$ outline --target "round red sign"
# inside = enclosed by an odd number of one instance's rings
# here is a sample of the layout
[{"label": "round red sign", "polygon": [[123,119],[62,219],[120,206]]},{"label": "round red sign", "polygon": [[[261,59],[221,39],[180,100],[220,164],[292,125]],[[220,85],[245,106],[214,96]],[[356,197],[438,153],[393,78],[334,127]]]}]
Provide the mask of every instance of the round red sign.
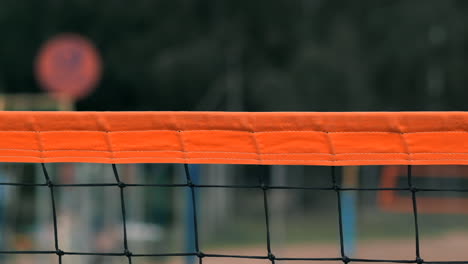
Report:
[{"label": "round red sign", "polygon": [[35,67],[37,78],[43,88],[55,97],[60,99],[77,100],[86,97],[92,92],[100,78],[101,72],[101,60],[97,50],[89,40],[81,36],[74,34],[62,34],[46,42],[39,52]]}]

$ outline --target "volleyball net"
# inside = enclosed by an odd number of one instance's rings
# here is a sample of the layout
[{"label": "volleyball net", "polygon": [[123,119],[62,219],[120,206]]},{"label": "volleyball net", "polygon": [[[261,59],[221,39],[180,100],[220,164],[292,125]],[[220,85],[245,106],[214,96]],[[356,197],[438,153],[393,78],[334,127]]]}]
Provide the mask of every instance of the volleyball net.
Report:
[{"label": "volleyball net", "polygon": [[[468,113],[462,113],[256,113],[195,112],[0,112],[0,160],[6,167],[24,163],[37,169],[38,178],[30,181],[14,176],[0,182],[0,193],[5,201],[9,200],[6,188],[20,188],[22,195],[30,197],[32,193],[47,192],[29,206],[50,225],[38,227],[42,233],[50,232],[51,248],[11,245],[6,241],[0,241],[0,258],[15,264],[18,256],[47,256],[59,263],[72,263],[72,257],[85,256],[93,258],[86,263],[157,263],[164,258],[181,257],[183,263],[237,263],[245,260],[263,263],[357,263],[361,262],[416,263],[460,263],[468,260],[468,256],[450,256],[446,259],[426,257],[425,252],[433,256],[432,250],[421,250],[420,215],[429,213],[456,214],[458,218],[466,212],[467,199],[452,195],[468,192],[463,179],[468,161],[468,145],[464,143],[468,136]],[[404,247],[412,252],[400,259],[396,253],[380,258],[355,253],[355,230],[357,198],[362,193],[373,193],[374,209],[397,213],[395,219],[383,214],[393,222],[407,216],[404,231],[411,241]],[[323,229],[333,229],[335,251],[323,250],[312,254],[313,246],[302,247],[299,251],[276,250],[275,240],[280,232],[287,236],[287,231],[276,230],[277,213],[280,207],[284,222],[295,213],[290,211],[292,200],[285,195],[274,196],[282,192],[311,195],[317,206],[302,215],[300,234],[316,225],[313,220],[323,214],[320,208],[330,213],[334,219],[325,221]],[[224,243],[226,223],[221,223],[210,235],[213,241],[210,247],[201,242],[214,222],[203,223],[212,208],[207,204],[236,189],[250,190],[253,196],[241,196],[242,202],[226,200],[218,210],[235,212],[223,218],[235,217],[236,212],[253,204],[257,206],[253,215],[260,224],[251,226],[248,220],[242,223],[247,232],[257,232],[261,237],[254,246],[259,250],[246,250],[250,245],[217,252],[215,243]],[[185,228],[176,228],[183,237],[178,243],[185,243],[177,252],[170,246],[149,246],[142,252],[137,244],[133,247],[132,239],[154,239],[160,233],[158,227],[128,221],[139,208],[148,208],[149,199],[158,199],[169,212],[183,203],[187,210],[177,217]],[[70,234],[61,232],[61,225],[69,223],[61,210],[83,212],[93,207],[98,211],[93,213],[91,223],[99,222],[101,238],[79,234],[84,245],[62,241]],[[135,180],[134,164],[162,164],[183,175],[181,181],[152,182]],[[104,173],[93,171],[91,181],[83,183],[71,180],[64,167],[84,164],[97,164],[112,177],[103,181]],[[207,164],[230,164],[229,170],[243,174],[241,183],[230,180],[220,182],[216,171],[210,173],[212,181],[204,182]],[[365,185],[361,169],[379,168],[379,180],[376,186]],[[289,181],[299,166],[315,173],[306,176],[308,183]],[[84,206],[84,200],[68,198],[85,189],[100,189]],[[99,211],[106,211],[108,206],[117,209],[107,215],[115,228],[107,228],[100,219]],[[425,178],[449,180],[449,184],[428,185],[420,180]],[[327,239],[323,233],[318,232],[301,238],[307,240]],[[176,189],[185,191],[183,202],[175,202],[167,197],[181,197],[174,193]],[[143,170],[147,180],[164,170]],[[89,170],[79,170],[75,170],[73,178],[84,177]],[[96,240],[103,241],[114,246],[96,246]],[[0,221],[8,211],[0,205]],[[102,194],[108,190],[117,193],[112,198]],[[8,222],[1,221],[0,229],[8,229]],[[385,219],[379,219],[380,228],[385,229]],[[248,169],[236,170],[232,168],[247,165]],[[209,193],[214,189],[219,190],[212,198]],[[8,207],[26,206],[19,202]],[[381,250],[389,249],[388,244],[383,243]],[[156,218],[163,214],[161,210],[156,213]],[[178,236],[176,231],[166,236]],[[139,201],[129,201],[130,196]],[[146,196],[134,196],[146,192]]]}]

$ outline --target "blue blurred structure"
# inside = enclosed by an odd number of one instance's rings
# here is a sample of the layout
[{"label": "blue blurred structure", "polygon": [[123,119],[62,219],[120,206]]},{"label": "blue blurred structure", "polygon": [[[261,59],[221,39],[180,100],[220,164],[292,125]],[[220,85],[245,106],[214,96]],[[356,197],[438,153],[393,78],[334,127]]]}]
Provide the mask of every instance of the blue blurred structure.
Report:
[{"label": "blue blurred structure", "polygon": [[344,250],[347,257],[353,257],[355,253],[356,247],[356,213],[357,208],[356,204],[357,200],[356,197],[356,193],[352,192],[342,192],[342,198],[341,203],[343,222],[343,234]]},{"label": "blue blurred structure", "polygon": [[[341,201],[343,229],[343,235],[344,251],[345,255],[349,257],[353,257],[355,253],[356,249],[357,209],[357,193],[353,191],[346,191],[342,192]],[[359,187],[359,182],[360,168],[357,166],[349,166],[343,168],[342,188],[355,188]]]}]

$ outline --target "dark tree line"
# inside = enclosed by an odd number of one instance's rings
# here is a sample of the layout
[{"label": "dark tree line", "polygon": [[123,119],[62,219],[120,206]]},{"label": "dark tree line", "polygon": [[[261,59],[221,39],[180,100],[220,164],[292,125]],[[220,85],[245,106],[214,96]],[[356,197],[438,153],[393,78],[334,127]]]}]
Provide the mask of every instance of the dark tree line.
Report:
[{"label": "dark tree line", "polygon": [[203,110],[304,111],[397,110],[466,110],[468,59],[468,2],[461,0],[365,0],[361,1],[331,0],[150,0],[129,1],[107,0],[29,1],[5,0],[0,2],[0,89],[4,92],[40,92],[33,74],[33,60],[41,44],[49,38],[61,32],[78,32],[93,40],[101,52],[104,64],[104,75],[96,93],[78,104],[79,110]]}]

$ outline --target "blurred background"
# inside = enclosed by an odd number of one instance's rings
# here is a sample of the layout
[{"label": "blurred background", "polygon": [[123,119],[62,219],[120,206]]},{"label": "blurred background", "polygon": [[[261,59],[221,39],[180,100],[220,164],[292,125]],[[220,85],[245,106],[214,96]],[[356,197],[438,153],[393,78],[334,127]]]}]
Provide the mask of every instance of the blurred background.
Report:
[{"label": "blurred background", "polygon": [[[337,0],[148,0],[120,1],[114,0],[24,1],[2,0],[0,4],[0,110],[147,111],[379,111],[466,110],[468,71],[468,2],[460,0],[351,1]],[[345,242],[348,255],[362,258],[415,259],[414,222],[407,192],[381,196],[377,191],[349,192],[343,196]],[[339,257],[339,241],[336,194],[328,191],[276,190],[269,192],[272,233],[272,251],[282,257]],[[198,191],[201,248],[206,253],[253,255],[266,255],[264,215],[261,188],[207,188]],[[129,247],[135,253],[189,252],[194,251],[189,192],[187,188],[140,188],[127,188]],[[122,227],[118,187],[59,187],[57,191],[58,222],[60,247],[65,251],[98,252],[122,252]],[[54,241],[49,190],[45,187],[0,186],[0,241],[0,250],[54,250]],[[465,193],[432,194],[421,202],[421,253],[429,260],[467,260],[468,256],[463,247],[467,242]],[[204,165],[192,167],[199,184],[220,185],[256,185],[260,174],[273,186],[332,187],[328,168],[305,166],[247,166]],[[395,186],[405,186],[405,174],[399,169],[373,166],[356,169],[339,169],[339,182],[342,186],[376,188],[390,182]],[[120,166],[122,177],[128,183],[183,184],[185,179],[182,165],[145,164]],[[59,184],[115,182],[110,166],[95,164],[61,164],[48,166],[54,182]],[[468,174],[463,166],[422,170],[416,184],[430,188],[463,188]],[[0,164],[0,182],[44,183],[41,167],[29,164]],[[55,263],[56,255],[0,255],[0,263]],[[128,263],[125,257],[64,256],[63,264]],[[194,263],[194,258],[178,257],[134,257],[134,263]],[[268,263],[268,260],[219,259],[206,258],[203,263]]]},{"label": "blurred background", "polygon": [[335,0],[265,0],[245,1],[233,0],[109,1],[74,0],[68,1],[45,0],[40,2],[5,0],[0,3],[0,26],[2,33],[0,44],[0,90],[4,93],[39,93],[40,87],[34,74],[34,61],[42,45],[51,38],[63,33],[77,33],[89,39],[96,47],[102,59],[103,71],[95,92],[77,102],[77,110],[211,110],[268,111],[435,110],[464,110],[466,90],[467,30],[466,25],[468,6],[466,1],[447,0],[363,1],[356,2]]}]

